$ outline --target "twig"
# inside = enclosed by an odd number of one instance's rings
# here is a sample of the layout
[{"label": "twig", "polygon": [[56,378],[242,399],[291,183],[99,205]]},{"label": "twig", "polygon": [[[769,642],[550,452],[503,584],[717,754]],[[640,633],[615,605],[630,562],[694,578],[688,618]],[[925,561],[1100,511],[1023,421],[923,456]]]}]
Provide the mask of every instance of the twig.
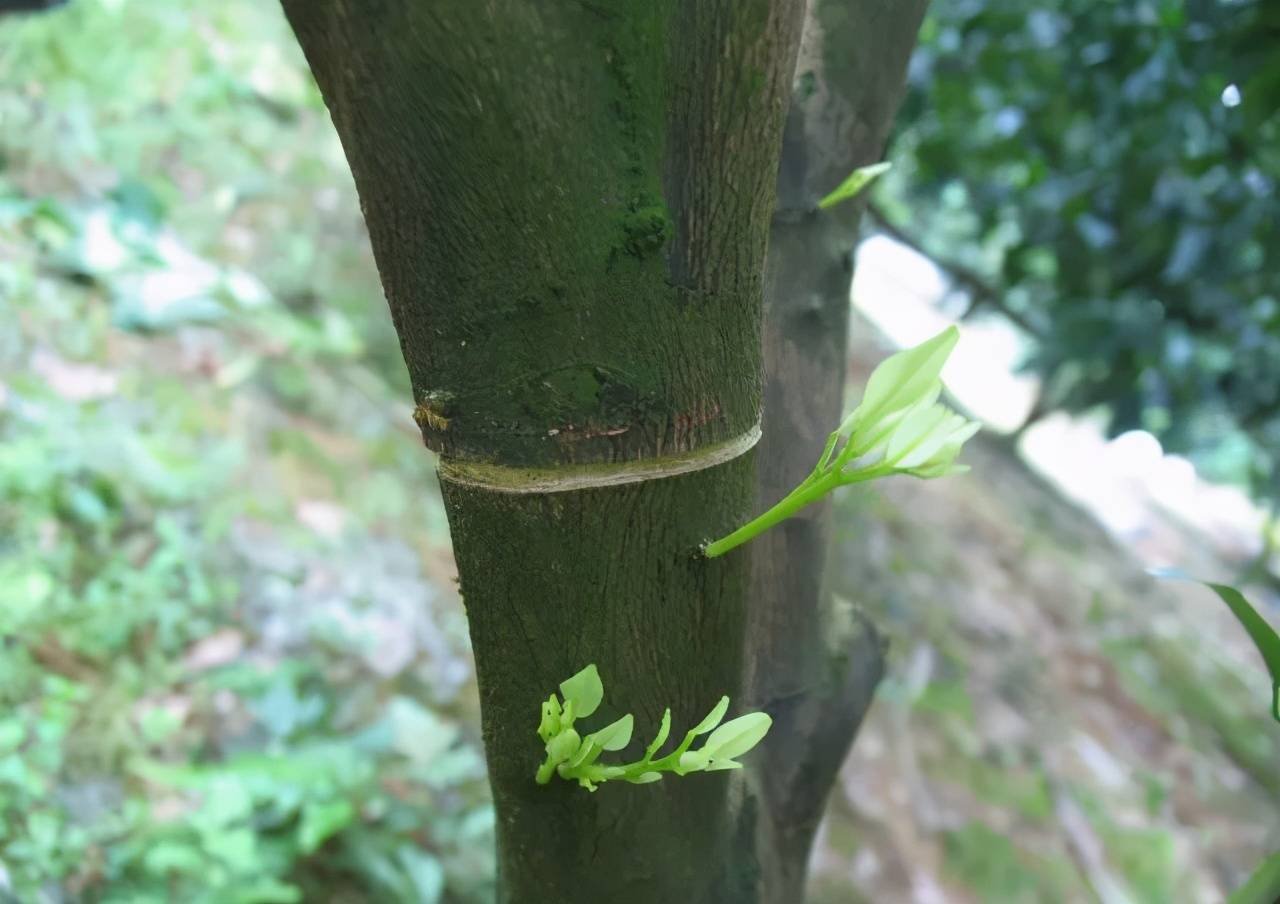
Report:
[{"label": "twig", "polygon": [[970,296],[971,304],[964,316],[968,316],[976,309],[984,306],[996,310],[1033,337],[1041,338],[1044,332],[1028,320],[1023,314],[1008,307],[1003,300],[1002,293],[978,273],[965,265],[943,259],[924,248],[922,244],[891,222],[880,207],[870,203],[866,210],[867,215],[873,222],[877,229],[927,258],[950,278],[952,282],[964,288]]}]

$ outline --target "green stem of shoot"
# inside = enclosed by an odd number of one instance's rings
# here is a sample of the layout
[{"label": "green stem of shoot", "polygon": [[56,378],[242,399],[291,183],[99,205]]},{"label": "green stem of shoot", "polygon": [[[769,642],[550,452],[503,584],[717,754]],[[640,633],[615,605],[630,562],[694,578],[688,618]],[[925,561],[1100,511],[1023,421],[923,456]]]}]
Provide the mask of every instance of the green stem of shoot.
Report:
[{"label": "green stem of shoot", "polygon": [[743,544],[825,496],[837,486],[863,482],[889,473],[887,468],[875,467],[846,474],[838,469],[843,464],[838,457],[836,463],[824,471],[817,469],[794,491],[761,515],[722,538],[708,544],[704,549],[704,555],[708,558],[718,557]]}]

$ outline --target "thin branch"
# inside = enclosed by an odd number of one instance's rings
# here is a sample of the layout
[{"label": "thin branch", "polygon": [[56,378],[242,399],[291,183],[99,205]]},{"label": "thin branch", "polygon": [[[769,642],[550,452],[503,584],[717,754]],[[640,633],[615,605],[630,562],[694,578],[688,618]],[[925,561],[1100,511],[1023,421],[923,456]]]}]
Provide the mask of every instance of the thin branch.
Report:
[{"label": "thin branch", "polygon": [[1019,312],[1008,307],[1005,303],[1001,292],[978,273],[965,265],[943,259],[924,248],[922,244],[891,222],[880,207],[874,204],[868,204],[866,213],[878,230],[927,258],[950,278],[952,282],[966,290],[971,300],[970,306],[963,316],[967,316],[980,307],[986,307],[996,310],[1033,337],[1041,338],[1044,332]]}]

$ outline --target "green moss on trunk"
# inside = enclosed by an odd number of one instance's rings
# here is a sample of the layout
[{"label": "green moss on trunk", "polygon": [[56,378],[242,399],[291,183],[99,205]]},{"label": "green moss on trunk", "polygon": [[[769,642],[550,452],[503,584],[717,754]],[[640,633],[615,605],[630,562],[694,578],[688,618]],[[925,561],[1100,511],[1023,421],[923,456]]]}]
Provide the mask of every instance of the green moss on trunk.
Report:
[{"label": "green moss on trunk", "polygon": [[[520,0],[434,2],[287,0],[285,4],[339,129],[361,195],[377,262],[407,360],[426,444],[447,457],[525,465],[625,460],[687,450],[742,434],[755,425],[760,405],[759,313],[760,265],[777,147],[781,93],[789,74],[795,0],[534,3]],[[751,72],[769,74],[746,96],[739,88]]]}]

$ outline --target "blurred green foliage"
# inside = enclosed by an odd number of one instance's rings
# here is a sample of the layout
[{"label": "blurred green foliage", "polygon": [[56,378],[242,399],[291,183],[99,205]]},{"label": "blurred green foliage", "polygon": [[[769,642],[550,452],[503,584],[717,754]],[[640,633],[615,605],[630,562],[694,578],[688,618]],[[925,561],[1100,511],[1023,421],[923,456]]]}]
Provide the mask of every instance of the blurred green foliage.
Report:
[{"label": "blurred green foliage", "polygon": [[1113,434],[1140,427],[1154,432],[1170,451],[1190,453],[1210,476],[1248,484],[1266,499],[1280,494],[1280,242],[1275,241],[1280,199],[1280,9],[1261,0],[1141,0],[1131,3],[1084,0],[960,0],[932,5],[912,70],[883,216],[929,254],[950,264],[975,311],[1002,309],[1034,335],[1034,350],[1027,364],[1046,380],[1040,411],[1105,409]]},{"label": "blurred green foliage", "polygon": [[466,901],[492,897],[492,819],[474,718],[461,612],[422,572],[423,555],[447,543],[427,460],[408,420],[404,374],[362,235],[355,198],[337,143],[280,13],[273,4],[79,0],[57,13],[0,21],[0,451],[0,900],[121,902]]},{"label": "blurred green foliage", "polygon": [[970,823],[945,835],[946,869],[964,880],[984,901],[1030,904],[1034,902],[1064,902],[1070,899],[1073,886],[1071,864],[1064,859],[1050,858],[1031,853],[1019,847],[1011,838],[980,823]]}]

